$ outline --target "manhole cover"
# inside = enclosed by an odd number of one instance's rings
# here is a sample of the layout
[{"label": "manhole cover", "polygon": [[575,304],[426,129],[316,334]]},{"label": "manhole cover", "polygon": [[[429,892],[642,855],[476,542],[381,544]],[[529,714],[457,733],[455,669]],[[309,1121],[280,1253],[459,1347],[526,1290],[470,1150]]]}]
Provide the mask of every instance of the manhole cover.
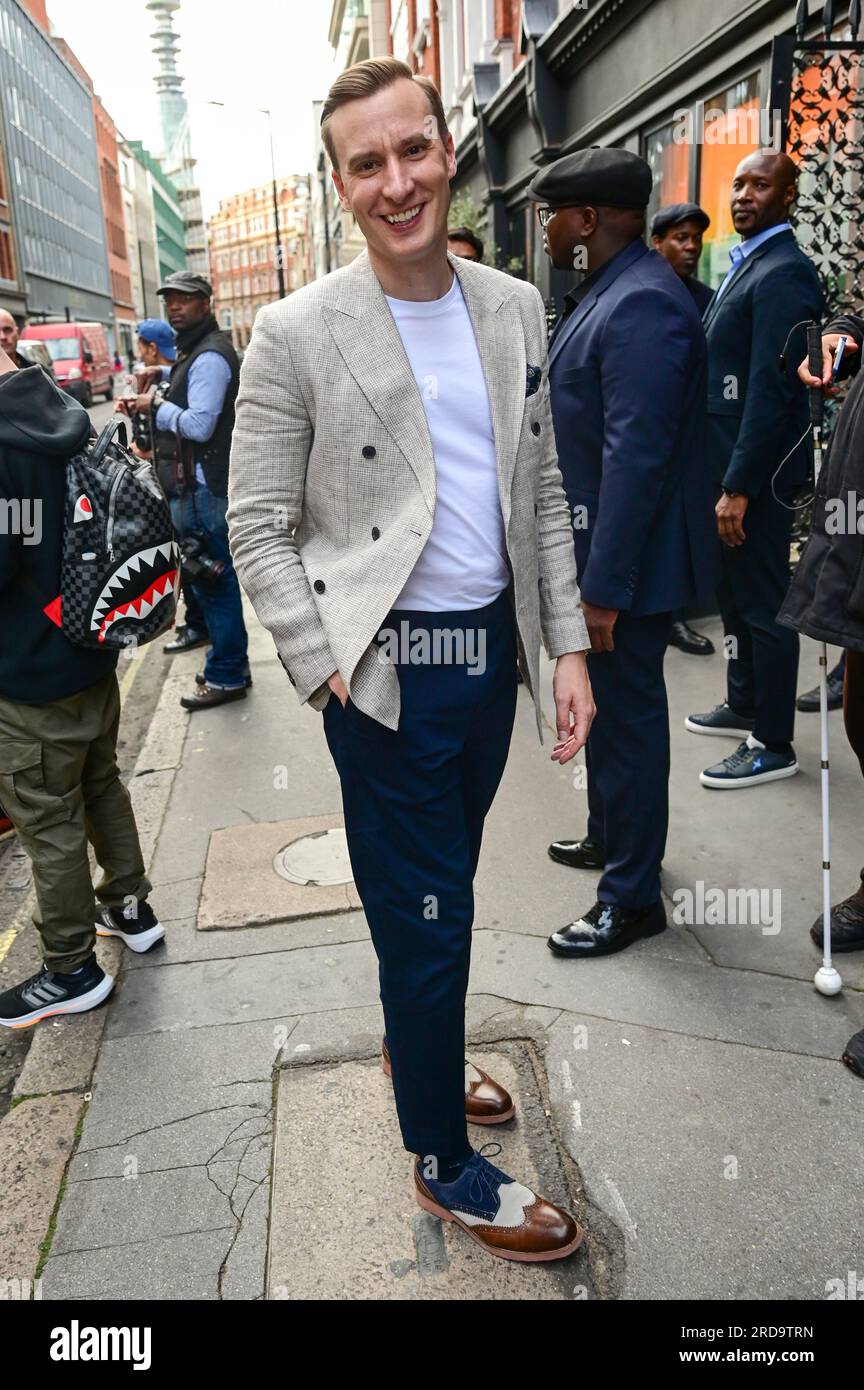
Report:
[{"label": "manhole cover", "polygon": [[349,883],[353,881],[345,831],[341,827],[308,835],[291,843],[276,854],[273,861],[273,866],[277,874],[294,884],[323,887]]}]

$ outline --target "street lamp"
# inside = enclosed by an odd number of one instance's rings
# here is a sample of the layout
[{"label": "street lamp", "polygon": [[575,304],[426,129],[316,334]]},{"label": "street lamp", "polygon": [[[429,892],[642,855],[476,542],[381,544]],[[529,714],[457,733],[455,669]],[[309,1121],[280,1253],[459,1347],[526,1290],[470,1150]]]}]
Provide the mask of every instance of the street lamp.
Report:
[{"label": "street lamp", "polygon": [[[273,204],[275,223],[276,249],[276,260],[280,298],[286,297],[286,286],[284,270],[279,211],[274,149],[272,114],[270,108],[255,108],[258,112],[267,116],[269,137],[271,168]],[[225,108],[227,103],[210,99],[204,104]]]}]

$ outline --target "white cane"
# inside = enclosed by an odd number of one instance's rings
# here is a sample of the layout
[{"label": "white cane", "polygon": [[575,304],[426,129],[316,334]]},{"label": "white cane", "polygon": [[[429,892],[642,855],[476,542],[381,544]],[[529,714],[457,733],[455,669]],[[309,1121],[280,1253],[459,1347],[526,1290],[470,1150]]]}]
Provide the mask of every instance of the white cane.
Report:
[{"label": "white cane", "polygon": [[[827,677],[828,667],[827,644],[823,641],[820,645],[819,667],[821,774],[823,927],[823,960],[814,977],[815,988],[824,995],[831,996],[838,994],[842,988],[841,976],[832,964],[831,949],[830,814],[828,696]],[[822,429],[824,405],[823,389],[819,386],[810,390],[810,408],[813,427],[815,490],[817,492],[822,466]],[[810,324],[807,331],[809,367],[811,375],[822,380],[824,370],[821,331],[819,324]]]}]

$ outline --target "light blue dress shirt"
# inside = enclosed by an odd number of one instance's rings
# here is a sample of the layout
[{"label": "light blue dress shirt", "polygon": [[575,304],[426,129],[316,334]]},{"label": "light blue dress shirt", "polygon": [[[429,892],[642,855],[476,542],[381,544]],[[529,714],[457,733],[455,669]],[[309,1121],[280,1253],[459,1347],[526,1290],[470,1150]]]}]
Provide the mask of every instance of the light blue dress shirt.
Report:
[{"label": "light blue dress shirt", "polygon": [[[231,379],[231,369],[225,358],[218,353],[208,351],[200,354],[193,362],[189,370],[187,390],[188,404],[185,408],[171,402],[163,402],[156,414],[157,428],[180,433],[182,437],[198,442],[205,442],[210,439],[216,427]],[[199,461],[196,465],[196,478],[201,485],[206,485],[202,466]],[[169,373],[171,368],[163,368],[163,380]]]},{"label": "light blue dress shirt", "polygon": [[732,265],[717,290],[714,303],[717,303],[744,260],[763,244],[772,237],[782,232],[791,230],[791,226],[787,221],[768,228],[752,237],[741,242],[730,249],[729,253]]}]

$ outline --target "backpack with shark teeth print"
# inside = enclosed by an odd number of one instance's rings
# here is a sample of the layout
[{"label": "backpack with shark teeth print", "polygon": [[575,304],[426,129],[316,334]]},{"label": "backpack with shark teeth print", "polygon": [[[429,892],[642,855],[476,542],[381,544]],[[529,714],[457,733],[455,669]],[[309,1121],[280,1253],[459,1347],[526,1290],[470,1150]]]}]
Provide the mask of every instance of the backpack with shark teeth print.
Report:
[{"label": "backpack with shark teeth print", "polygon": [[[169,505],[150,462],[128,453],[125,424],[115,416],[97,438],[66,462],[66,496],[60,595],[43,609],[74,645],[103,650],[120,650],[152,641],[174,623],[179,569],[179,552],[172,526]],[[113,439],[119,428],[122,444]]]}]

